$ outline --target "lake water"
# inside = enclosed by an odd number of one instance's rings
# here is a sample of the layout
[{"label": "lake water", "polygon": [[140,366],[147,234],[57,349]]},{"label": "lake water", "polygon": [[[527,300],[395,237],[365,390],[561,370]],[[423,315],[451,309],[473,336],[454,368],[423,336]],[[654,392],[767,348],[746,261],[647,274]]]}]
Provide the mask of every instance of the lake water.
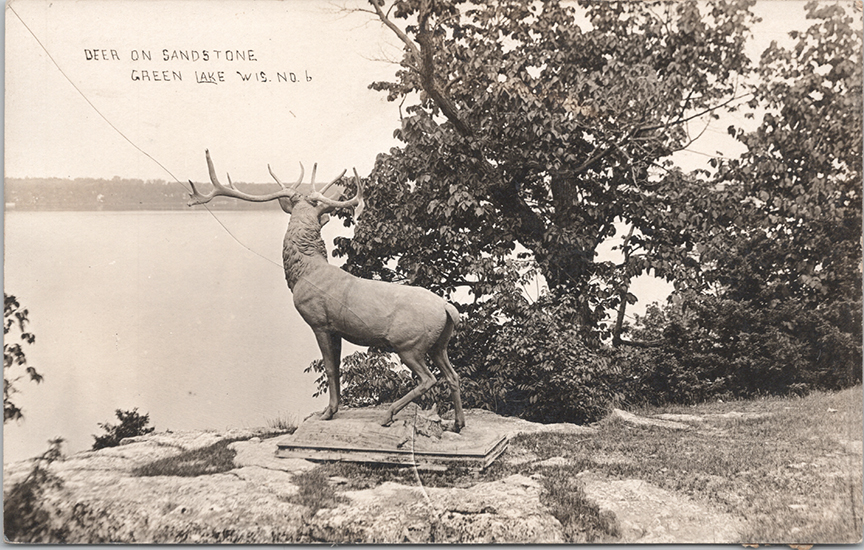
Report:
[{"label": "lake water", "polygon": [[[115,409],[146,411],[157,430],[214,429],[263,426],[274,417],[303,416],[326,404],[312,398],[315,375],[301,372],[319,355],[313,334],[294,309],[281,266],[281,242],[289,217],[280,212],[215,212],[215,216],[244,244],[267,259],[245,249],[206,211],[157,212],[8,212],[5,217],[5,292],[15,295],[30,312],[30,329],[36,336],[36,344],[25,347],[28,363],[46,377],[41,385],[19,380],[16,401],[24,410],[25,420],[4,425],[4,463],[42,453],[51,437],[63,436],[71,453],[90,448],[100,422],[116,423]],[[336,220],[325,227],[325,241],[330,247],[334,235],[346,232]]]}]

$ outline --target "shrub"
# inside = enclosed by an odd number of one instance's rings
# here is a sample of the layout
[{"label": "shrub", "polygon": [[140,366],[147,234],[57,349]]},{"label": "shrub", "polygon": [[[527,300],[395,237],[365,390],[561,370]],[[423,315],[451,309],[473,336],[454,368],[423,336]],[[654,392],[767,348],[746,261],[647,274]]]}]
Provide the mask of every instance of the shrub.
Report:
[{"label": "shrub", "polygon": [[790,301],[767,307],[754,305],[746,301],[701,295],[688,297],[664,308],[650,307],[645,317],[638,320],[634,335],[640,339],[660,341],[657,349],[620,351],[621,363],[629,377],[627,393],[632,400],[641,395],[643,402],[654,404],[673,403],[694,403],[714,397],[746,398],[758,395],[803,394],[815,389],[835,390],[851,386],[861,381],[860,304],[840,303],[815,309]]},{"label": "shrub", "polygon": [[123,438],[135,437],[151,433],[156,429],[153,427],[146,427],[149,423],[149,414],[139,415],[136,408],[130,411],[123,411],[119,409],[115,410],[116,417],[120,420],[120,424],[116,426],[108,423],[100,423],[99,426],[107,433],[101,436],[93,435],[95,440],[92,449],[96,450],[108,447],[118,446]]},{"label": "shrub", "polygon": [[45,497],[49,491],[62,488],[62,481],[47,468],[53,461],[62,459],[62,437],[49,442],[50,446],[47,451],[35,459],[32,470],[24,480],[15,484],[4,496],[4,534],[8,541],[14,542],[33,543],[57,542],[65,539],[66,528],[51,521],[54,514]]}]

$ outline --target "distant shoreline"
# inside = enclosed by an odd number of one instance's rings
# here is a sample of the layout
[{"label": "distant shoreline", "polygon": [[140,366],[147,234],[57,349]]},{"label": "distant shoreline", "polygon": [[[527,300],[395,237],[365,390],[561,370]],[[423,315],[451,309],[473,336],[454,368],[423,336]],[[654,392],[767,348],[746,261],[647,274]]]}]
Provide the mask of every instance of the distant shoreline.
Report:
[{"label": "distant shoreline", "polygon": [[[84,211],[88,212],[111,211],[178,211],[191,210],[187,205],[189,194],[185,185],[161,180],[124,179],[117,177],[112,179],[80,178],[73,179],[55,178],[4,178],[4,211]],[[268,203],[256,203],[216,197],[208,206],[209,210],[230,211],[253,211],[272,210],[275,205]],[[278,184],[252,184],[236,183],[237,188],[253,194],[263,194],[278,190]]]},{"label": "distant shoreline", "polygon": [[[24,212],[28,213],[41,212],[82,212],[93,213],[104,212],[109,213],[132,212],[207,212],[202,208],[194,208],[183,205],[175,207],[163,205],[149,205],[143,204],[135,206],[123,207],[101,208],[79,207],[78,205],[45,207],[21,206],[11,203],[5,203],[4,208],[5,213],[16,212]],[[233,208],[223,205],[209,207],[209,211],[230,212],[254,211],[259,212],[278,212],[279,208],[275,206],[250,208]]]}]

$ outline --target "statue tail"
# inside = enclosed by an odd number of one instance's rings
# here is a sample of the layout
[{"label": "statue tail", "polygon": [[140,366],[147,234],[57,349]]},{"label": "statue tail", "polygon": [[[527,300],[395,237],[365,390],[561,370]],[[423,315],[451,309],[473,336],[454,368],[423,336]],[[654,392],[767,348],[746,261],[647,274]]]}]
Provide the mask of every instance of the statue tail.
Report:
[{"label": "statue tail", "polygon": [[460,315],[456,307],[452,304],[448,302],[445,302],[445,309],[448,316],[453,324],[454,328],[458,327],[460,323]]}]

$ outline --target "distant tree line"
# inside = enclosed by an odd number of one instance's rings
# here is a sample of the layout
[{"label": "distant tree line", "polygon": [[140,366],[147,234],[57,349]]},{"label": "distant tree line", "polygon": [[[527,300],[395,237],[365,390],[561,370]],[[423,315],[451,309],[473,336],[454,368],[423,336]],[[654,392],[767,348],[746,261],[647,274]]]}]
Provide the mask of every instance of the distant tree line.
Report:
[{"label": "distant tree line", "polygon": [[[159,180],[126,179],[115,177],[111,179],[79,178],[74,179],[56,178],[6,178],[4,186],[6,209],[22,210],[75,211],[186,210],[189,196],[184,184]],[[253,203],[219,198],[210,203],[210,208],[218,210],[252,210],[273,209],[275,205],[264,203]],[[238,183],[237,187],[252,193],[265,193],[279,188],[276,184],[248,184]]]}]

